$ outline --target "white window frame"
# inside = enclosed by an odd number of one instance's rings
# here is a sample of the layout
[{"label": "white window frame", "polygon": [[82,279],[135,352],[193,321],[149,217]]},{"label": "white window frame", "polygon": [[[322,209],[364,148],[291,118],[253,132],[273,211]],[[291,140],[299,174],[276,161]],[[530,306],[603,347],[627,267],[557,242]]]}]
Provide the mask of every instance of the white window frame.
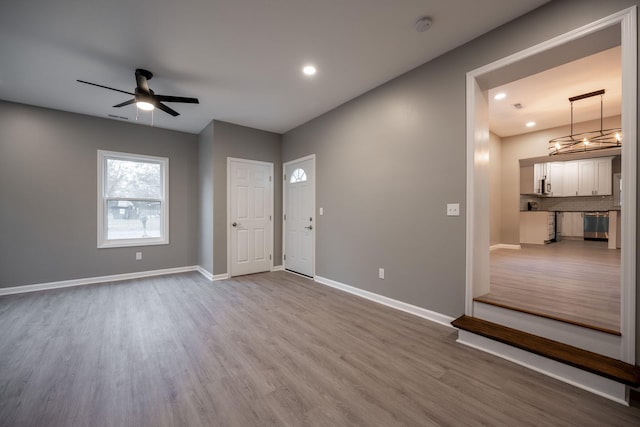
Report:
[{"label": "white window frame", "polygon": [[[98,178],[97,205],[97,248],[107,248],[141,246],[158,245],[169,244],[169,159],[164,157],[160,157],[128,153],[98,150],[97,163]],[[106,196],[105,192],[107,180],[107,160],[112,159],[140,162],[140,161],[158,163],[161,167],[161,207],[161,223],[160,227],[161,233],[161,237],[144,237],[132,239],[108,239],[107,228],[108,200],[126,200],[133,201],[146,200],[139,198],[110,198]],[[156,201],[159,199],[154,199],[151,201]]]}]

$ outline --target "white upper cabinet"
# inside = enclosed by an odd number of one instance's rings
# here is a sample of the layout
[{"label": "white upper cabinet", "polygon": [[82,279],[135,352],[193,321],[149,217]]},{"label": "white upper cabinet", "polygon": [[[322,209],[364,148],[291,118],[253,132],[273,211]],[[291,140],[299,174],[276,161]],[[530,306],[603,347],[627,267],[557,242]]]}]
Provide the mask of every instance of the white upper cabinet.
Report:
[{"label": "white upper cabinet", "polygon": [[[531,166],[521,166],[521,194],[542,194],[552,197],[563,197],[612,195],[612,163],[613,157],[602,157],[589,159],[560,162],[537,163]],[[541,188],[543,178],[545,183],[545,189]]]},{"label": "white upper cabinet", "polygon": [[579,170],[578,174],[579,180],[578,192],[578,196],[592,196],[594,189],[596,172],[595,165],[594,161],[590,160],[584,160],[579,162]]},{"label": "white upper cabinet", "polygon": [[564,162],[563,171],[564,175],[564,179],[563,196],[578,196],[579,178],[578,179],[579,172],[578,161],[570,161],[568,162]]},{"label": "white upper cabinet", "polygon": [[584,160],[579,161],[579,188],[578,195],[583,196],[612,195],[612,158],[609,157]]},{"label": "white upper cabinet", "polygon": [[564,162],[553,162],[548,164],[548,172],[547,181],[548,195],[552,197],[560,197],[565,196],[564,183],[565,179],[564,168]]},{"label": "white upper cabinet", "polygon": [[594,160],[596,173],[595,180],[594,191],[594,195],[612,195],[612,158],[598,158]]}]

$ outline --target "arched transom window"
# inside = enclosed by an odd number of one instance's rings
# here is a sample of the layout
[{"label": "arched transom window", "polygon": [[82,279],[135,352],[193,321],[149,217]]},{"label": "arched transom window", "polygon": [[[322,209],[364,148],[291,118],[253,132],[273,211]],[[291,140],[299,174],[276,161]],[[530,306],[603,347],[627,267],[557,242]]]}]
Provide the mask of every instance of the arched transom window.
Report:
[{"label": "arched transom window", "polygon": [[296,168],[291,175],[290,179],[290,183],[295,183],[302,182],[307,180],[307,176],[304,170],[300,168]]}]

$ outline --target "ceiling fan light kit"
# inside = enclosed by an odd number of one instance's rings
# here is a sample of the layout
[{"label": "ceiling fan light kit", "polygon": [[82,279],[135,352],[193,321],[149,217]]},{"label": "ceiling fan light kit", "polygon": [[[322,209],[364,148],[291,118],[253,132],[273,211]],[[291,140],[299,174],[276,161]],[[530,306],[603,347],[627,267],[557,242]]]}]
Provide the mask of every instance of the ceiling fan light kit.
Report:
[{"label": "ceiling fan light kit", "polygon": [[[571,104],[571,122],[570,135],[559,137],[550,140],[548,148],[550,155],[591,151],[621,147],[622,135],[621,128],[603,129],[603,97],[606,91],[603,89],[568,98]],[[600,95],[600,129],[586,132],[574,133],[573,128],[573,102]]]},{"label": "ceiling fan light kit", "polygon": [[179,115],[179,113],[166,105],[162,102],[170,102],[200,104],[197,98],[180,97],[165,95],[157,95],[149,88],[148,81],[154,76],[150,71],[143,69],[135,69],[136,87],[133,93],[81,80],[77,80],[78,82],[95,86],[127,94],[133,96],[134,98],[113,106],[115,109],[136,103],[137,108],[146,111],[152,111],[157,108],[175,117]]}]

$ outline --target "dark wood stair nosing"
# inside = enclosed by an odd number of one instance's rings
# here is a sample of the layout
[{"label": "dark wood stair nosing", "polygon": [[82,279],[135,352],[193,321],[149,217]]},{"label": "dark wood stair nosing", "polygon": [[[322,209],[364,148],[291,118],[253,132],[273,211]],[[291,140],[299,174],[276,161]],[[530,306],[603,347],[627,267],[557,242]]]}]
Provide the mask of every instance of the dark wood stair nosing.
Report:
[{"label": "dark wood stair nosing", "polygon": [[454,327],[545,357],[629,386],[636,387],[640,386],[640,367],[629,364],[613,358],[595,353],[582,349],[495,323],[464,315],[451,322]]}]

